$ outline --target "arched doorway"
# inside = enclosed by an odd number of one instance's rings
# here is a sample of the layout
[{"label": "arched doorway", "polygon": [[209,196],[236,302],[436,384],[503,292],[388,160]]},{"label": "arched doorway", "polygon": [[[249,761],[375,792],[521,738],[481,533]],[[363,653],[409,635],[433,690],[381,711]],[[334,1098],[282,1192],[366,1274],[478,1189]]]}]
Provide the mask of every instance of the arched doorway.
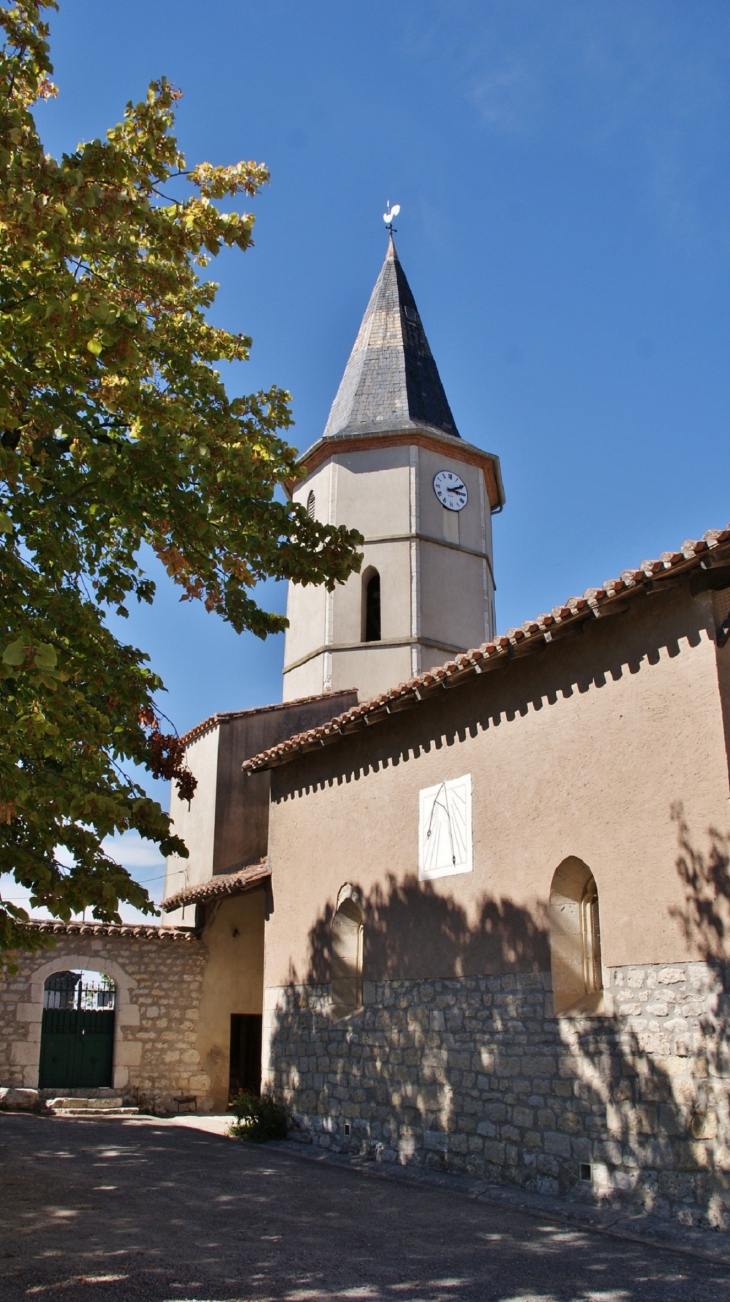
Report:
[{"label": "arched doorway", "polygon": [[97,971],[79,969],[55,972],[45,980],[44,988],[39,1073],[39,1088],[65,1089],[110,1087],[112,1083],[116,989],[114,981],[108,976]]}]

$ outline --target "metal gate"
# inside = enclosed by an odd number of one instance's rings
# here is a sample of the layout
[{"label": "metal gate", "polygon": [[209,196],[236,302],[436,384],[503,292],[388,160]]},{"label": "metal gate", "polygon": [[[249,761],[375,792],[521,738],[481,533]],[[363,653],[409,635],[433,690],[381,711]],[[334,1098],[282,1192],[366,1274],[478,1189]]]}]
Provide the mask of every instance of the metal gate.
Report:
[{"label": "metal gate", "polygon": [[114,984],[103,978],[98,982],[85,983],[81,973],[65,972],[56,974],[46,982],[42,1020],[39,1088],[97,1088],[112,1086],[115,991]]}]

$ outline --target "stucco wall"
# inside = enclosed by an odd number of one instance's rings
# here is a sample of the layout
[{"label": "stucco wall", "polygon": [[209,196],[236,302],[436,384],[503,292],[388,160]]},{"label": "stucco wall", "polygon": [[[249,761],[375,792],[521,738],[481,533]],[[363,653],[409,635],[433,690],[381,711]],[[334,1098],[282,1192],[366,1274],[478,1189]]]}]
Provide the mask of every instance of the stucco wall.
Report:
[{"label": "stucco wall", "polygon": [[201,993],[196,1042],[197,1051],[210,1082],[210,1101],[215,1110],[225,1110],[228,1101],[229,1083],[230,1020],[232,1014],[261,1014],[263,1009],[263,961],[265,916],[267,905],[267,891],[262,888],[250,893],[225,899],[216,906],[210,906],[210,919],[203,932],[203,942],[208,952]]},{"label": "stucco wall", "polygon": [[[249,775],[241,770],[244,760],[292,735],[316,725],[357,703],[356,692],[331,694],[245,711],[217,714],[202,737],[194,738],[187,748],[187,760],[199,784],[189,807],[171,788],[170,811],[175,831],[181,834],[191,854],[188,860],[171,855],[167,861],[164,899],[190,885],[202,884],[217,874],[230,872],[264,858],[268,850],[269,794],[270,778],[266,772]],[[186,906],[165,915],[163,925],[189,925],[195,921],[195,906]]]},{"label": "stucco wall", "polygon": [[[186,760],[198,783],[192,802],[179,800],[175,787],[171,785],[170,808],[174,832],[182,837],[189,852],[187,860],[172,854],[166,861],[165,896],[208,880],[213,871],[218,763],[218,750],[220,731],[217,726],[213,726],[190,744],[186,752]],[[175,923],[191,921],[181,914],[175,918]]]},{"label": "stucco wall", "polygon": [[[563,859],[574,854],[588,865],[598,883],[604,963],[611,966],[702,958],[714,939],[693,911],[696,891],[688,861],[706,873],[730,831],[727,767],[710,602],[691,599],[686,587],[636,599],[626,614],[591,622],[584,632],[454,690],[272,771],[271,848],[276,906],[267,931],[266,986],[320,979],[327,961],[327,931],[336,894],[346,879],[358,886],[365,902],[365,979],[433,977],[510,970],[546,970],[545,919],[552,875]],[[468,772],[473,780],[474,872],[433,882],[428,893],[417,882],[418,790]],[[456,954],[442,943],[456,912],[459,931],[473,939]]]},{"label": "stucco wall", "polygon": [[[290,621],[285,650],[284,693],[286,700],[304,692],[356,686],[363,700],[432,664],[434,644],[439,662],[450,652],[478,645],[494,632],[491,566],[491,516],[482,468],[459,456],[459,442],[451,439],[441,452],[417,445],[404,432],[401,446],[377,446],[350,452],[341,448],[294,490],[294,500],[306,505],[310,491],[314,493],[316,518],[358,529],[364,536],[362,571],[327,595],[319,589],[290,586],[287,613]],[[362,650],[362,575],[371,565],[380,572],[382,644]],[[460,473],[468,489],[468,504],[459,514],[444,509],[433,492],[434,474],[443,468]]]},{"label": "stucco wall", "polygon": [[[266,934],[264,1035],[267,1078],[297,1110],[303,1138],[338,1147],[363,1146],[384,1160],[428,1162],[540,1189],[627,1198],[690,1223],[730,1224],[727,1030],[730,917],[730,815],[723,707],[728,652],[715,642],[716,597],[692,596],[687,583],[635,599],[621,615],[585,624],[583,631],[459,686],[273,771],[270,841],[275,907]],[[598,882],[604,994],[601,1016],[553,1016],[548,903],[552,876],[568,855],[584,861]],[[473,871],[428,882],[418,881],[418,796],[421,789],[470,773],[473,793]],[[364,1009],[335,1024],[331,1016],[331,924],[338,892],[345,881],[359,890],[364,922]]]}]

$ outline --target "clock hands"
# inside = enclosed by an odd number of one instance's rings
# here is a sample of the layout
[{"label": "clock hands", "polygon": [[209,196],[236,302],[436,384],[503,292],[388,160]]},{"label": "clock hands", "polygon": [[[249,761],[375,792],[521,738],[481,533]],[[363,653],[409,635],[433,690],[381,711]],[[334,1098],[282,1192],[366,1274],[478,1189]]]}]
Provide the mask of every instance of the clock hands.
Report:
[{"label": "clock hands", "polygon": [[444,470],[437,473],[434,478],[433,485],[436,496],[447,509],[458,512],[466,506],[468,499],[468,494],[466,486],[461,478],[454,472]]}]

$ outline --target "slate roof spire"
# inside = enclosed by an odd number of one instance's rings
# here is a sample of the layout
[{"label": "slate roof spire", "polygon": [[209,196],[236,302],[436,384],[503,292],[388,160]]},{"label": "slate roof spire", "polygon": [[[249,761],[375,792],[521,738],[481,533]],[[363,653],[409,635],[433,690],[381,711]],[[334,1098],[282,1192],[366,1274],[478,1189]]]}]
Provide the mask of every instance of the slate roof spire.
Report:
[{"label": "slate roof spire", "polygon": [[429,427],[456,438],[460,437],[408,283],[400,263],[391,233],[384,263],[374,288],[328,419],[324,437],[385,432]]}]

